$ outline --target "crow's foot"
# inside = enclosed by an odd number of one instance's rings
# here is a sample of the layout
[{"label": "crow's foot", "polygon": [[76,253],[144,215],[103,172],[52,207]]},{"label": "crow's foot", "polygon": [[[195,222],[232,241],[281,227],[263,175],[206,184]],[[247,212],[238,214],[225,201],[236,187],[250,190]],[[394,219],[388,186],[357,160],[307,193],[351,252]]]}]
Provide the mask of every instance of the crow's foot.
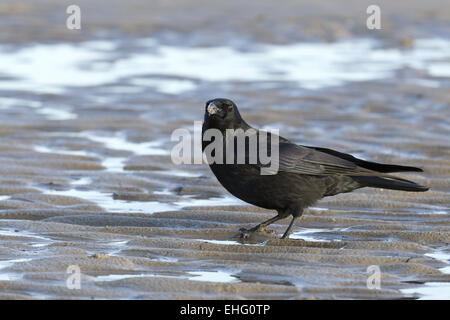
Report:
[{"label": "crow's foot", "polygon": [[250,229],[241,228],[239,231],[238,237],[241,239],[248,239],[257,233],[263,235],[267,236],[271,236],[276,235],[276,232],[272,230],[266,230],[265,228],[259,227],[255,227]]}]

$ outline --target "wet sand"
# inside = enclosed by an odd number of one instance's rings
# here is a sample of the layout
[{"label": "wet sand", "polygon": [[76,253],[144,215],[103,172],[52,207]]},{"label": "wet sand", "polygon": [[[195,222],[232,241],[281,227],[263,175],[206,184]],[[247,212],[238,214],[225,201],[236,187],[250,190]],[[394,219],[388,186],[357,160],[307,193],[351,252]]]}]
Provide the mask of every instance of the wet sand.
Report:
[{"label": "wet sand", "polygon": [[[9,52],[27,54],[49,55],[47,69],[30,76],[26,68],[8,68],[5,62],[0,76],[0,299],[377,299],[450,298],[450,142],[450,105],[448,65],[450,57],[420,44],[421,39],[441,39],[448,42],[449,8],[442,7],[439,1],[413,1],[406,7],[382,1],[383,29],[375,33],[365,29],[365,2],[316,1],[314,5],[299,0],[275,5],[265,1],[239,8],[234,2],[204,6],[202,1],[152,1],[152,5],[133,2],[79,1],[83,18],[82,31],[69,31],[65,27],[65,1],[7,1],[0,6],[1,59],[15,59]],[[256,127],[278,127],[282,135],[298,143],[337,149],[370,160],[423,167],[424,173],[398,175],[432,188],[426,193],[365,189],[324,199],[306,211],[288,241],[278,240],[289,221],[273,224],[274,234],[260,234],[242,244],[235,236],[240,228],[249,227],[273,216],[274,212],[250,206],[232,197],[220,186],[206,165],[173,165],[170,156],[172,130],[182,127],[192,128],[193,121],[202,121],[204,102],[214,96],[230,97],[239,105],[245,119]],[[289,57],[288,45],[307,42],[336,43],[369,37],[382,58],[355,59],[355,68],[344,59],[328,66],[342,73],[320,77],[308,72],[302,80],[302,65],[295,66],[300,72],[280,76],[281,64],[263,73],[251,61],[267,62],[264,51]],[[171,72],[171,65],[161,65],[165,57],[154,52],[162,45],[170,58],[182,46],[192,59],[206,59],[221,43],[234,49],[228,56],[243,64],[242,82],[231,71],[223,82],[201,69],[189,71],[184,60],[177,61],[185,72]],[[68,289],[68,266],[79,266],[81,273],[81,289]],[[380,289],[368,288],[369,266],[377,266],[381,273]],[[80,71],[57,59],[71,51]],[[372,77],[362,79],[356,69],[362,67]],[[60,74],[48,72],[55,65],[66,70]],[[307,85],[309,76],[317,81],[315,89]],[[353,42],[356,48],[364,49],[367,43]],[[295,54],[303,55],[305,47],[299,46]],[[370,68],[377,64],[384,74]],[[141,70],[136,62],[149,64]],[[433,40],[431,46],[442,44]]]}]

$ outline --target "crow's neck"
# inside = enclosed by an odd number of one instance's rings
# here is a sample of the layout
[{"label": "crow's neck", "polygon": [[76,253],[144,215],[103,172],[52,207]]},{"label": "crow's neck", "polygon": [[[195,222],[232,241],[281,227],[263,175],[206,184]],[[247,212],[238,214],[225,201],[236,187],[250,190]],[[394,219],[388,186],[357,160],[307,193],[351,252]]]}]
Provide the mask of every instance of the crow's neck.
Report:
[{"label": "crow's neck", "polygon": [[211,119],[205,119],[202,129],[202,149],[204,150],[205,148],[210,142],[203,141],[203,135],[207,129],[218,129],[222,134],[223,139],[225,139],[226,135],[226,130],[235,130],[240,129],[245,131],[249,129],[254,129],[243,120],[229,122],[229,123],[225,122],[221,122],[219,123],[215,121],[211,121]]}]

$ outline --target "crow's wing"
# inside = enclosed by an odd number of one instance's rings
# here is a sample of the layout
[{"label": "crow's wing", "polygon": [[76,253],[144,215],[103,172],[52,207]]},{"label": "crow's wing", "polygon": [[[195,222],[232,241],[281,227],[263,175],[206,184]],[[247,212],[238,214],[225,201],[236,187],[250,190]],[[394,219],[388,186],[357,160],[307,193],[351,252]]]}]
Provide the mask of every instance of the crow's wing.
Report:
[{"label": "crow's wing", "polygon": [[313,175],[332,175],[336,174],[347,175],[375,175],[376,172],[360,167],[354,163],[345,159],[339,157],[306,147],[293,144],[289,142],[280,141],[279,148],[279,171],[302,174]]},{"label": "crow's wing", "polygon": [[[271,138],[275,136],[270,133],[264,132],[267,136],[267,146],[268,150],[272,150],[269,164],[263,164],[259,160],[256,166],[259,167],[278,167],[278,171],[309,175],[331,175],[335,174],[348,175],[377,175],[376,172],[360,167],[351,161],[338,157],[334,155],[319,151],[308,147],[296,145],[284,138],[276,135],[278,143],[278,157],[272,153],[275,149],[270,145],[274,142]],[[249,155],[249,150],[245,151],[246,163],[251,163]],[[259,139],[262,131],[256,131]],[[235,147],[235,156],[239,153]],[[258,147],[260,142],[258,141]]]},{"label": "crow's wing", "polygon": [[[366,161],[356,158],[351,155],[343,153],[330,149],[297,145],[278,135],[279,155],[278,157],[271,156],[271,165],[273,166],[274,162],[278,162],[278,171],[310,175],[337,175],[360,176],[389,176],[385,173],[404,171],[423,171],[419,168],[393,165],[382,164]],[[268,148],[271,148],[271,133],[267,133],[267,142]],[[250,163],[248,153],[246,149],[246,163]],[[258,162],[257,167],[267,167],[270,165],[263,165]],[[259,135],[262,131],[255,131]]]},{"label": "crow's wing", "polygon": [[351,155],[343,153],[330,149],[316,147],[302,146],[296,145],[281,137],[280,137],[279,160],[279,170],[294,173],[316,175],[326,175],[335,174],[357,176],[380,176],[391,177],[385,173],[398,172],[406,172],[410,171],[421,172],[424,170],[415,167],[385,164],[366,161],[356,158]]}]

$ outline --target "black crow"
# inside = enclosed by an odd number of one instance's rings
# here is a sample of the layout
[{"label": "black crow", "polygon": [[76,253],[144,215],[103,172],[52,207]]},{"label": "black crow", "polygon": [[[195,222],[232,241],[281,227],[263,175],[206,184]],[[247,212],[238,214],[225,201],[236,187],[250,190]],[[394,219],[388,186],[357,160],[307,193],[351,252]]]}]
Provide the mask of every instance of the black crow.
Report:
[{"label": "black crow", "polygon": [[[423,172],[420,168],[369,162],[356,158],[351,155],[325,148],[297,145],[282,137],[254,129],[243,120],[234,101],[218,98],[207,101],[202,132],[202,149],[208,160],[211,170],[225,189],[238,198],[246,202],[263,208],[276,210],[278,215],[250,229],[241,229],[241,236],[248,237],[252,232],[263,231],[270,224],[292,215],[292,219],[282,238],[288,237],[297,218],[301,216],[304,209],[324,197],[352,191],[359,188],[370,187],[419,192],[427,191],[428,188],[407,180],[390,175],[391,172]],[[273,142],[270,138],[277,137],[278,156],[271,159],[271,164],[263,163],[260,158],[252,161],[251,148],[252,135],[257,137],[257,152],[267,146],[267,155],[276,155],[276,150],[271,148]],[[245,149],[237,148],[239,135],[227,135],[227,131],[231,132],[246,132],[244,136]],[[278,169],[275,174],[262,174],[262,169],[274,164]],[[225,161],[230,152],[234,153],[230,158],[234,161]],[[268,137],[265,141],[261,137],[262,132]],[[240,156],[244,159],[245,163],[237,161]],[[233,139],[232,147],[228,147]],[[223,161],[217,161],[222,156]]]}]

